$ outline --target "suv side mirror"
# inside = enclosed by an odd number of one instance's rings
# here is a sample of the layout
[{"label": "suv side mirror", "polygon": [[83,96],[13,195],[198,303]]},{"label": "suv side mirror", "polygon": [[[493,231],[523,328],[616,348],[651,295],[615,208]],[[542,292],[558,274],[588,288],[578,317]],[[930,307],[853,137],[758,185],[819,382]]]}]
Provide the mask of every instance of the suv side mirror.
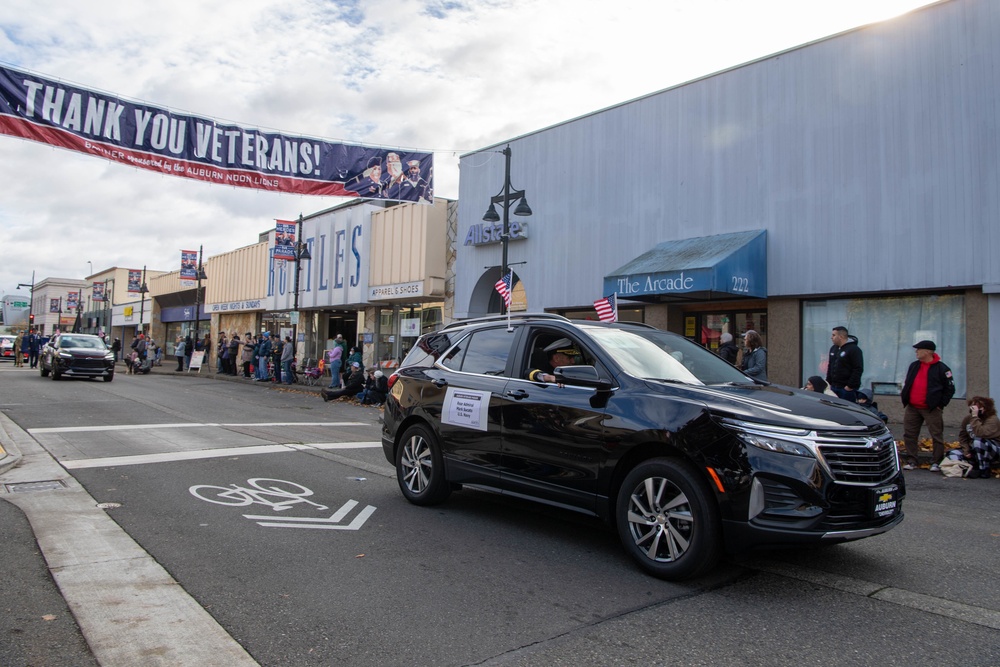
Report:
[{"label": "suv side mirror", "polygon": [[594,366],[582,365],[575,365],[573,366],[565,366],[557,368],[553,371],[557,383],[573,386],[593,387],[598,390],[605,391],[610,390],[611,383],[601,378],[597,370]]}]

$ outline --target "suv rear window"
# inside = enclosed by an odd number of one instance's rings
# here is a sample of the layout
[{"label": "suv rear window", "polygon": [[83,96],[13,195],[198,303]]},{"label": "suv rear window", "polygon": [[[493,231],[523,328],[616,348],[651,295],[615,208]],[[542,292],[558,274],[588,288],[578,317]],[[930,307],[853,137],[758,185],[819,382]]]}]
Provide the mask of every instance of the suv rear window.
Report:
[{"label": "suv rear window", "polygon": [[505,374],[508,360],[514,336],[504,328],[495,328],[477,331],[460,342],[441,364],[452,370],[470,373],[500,376]]}]

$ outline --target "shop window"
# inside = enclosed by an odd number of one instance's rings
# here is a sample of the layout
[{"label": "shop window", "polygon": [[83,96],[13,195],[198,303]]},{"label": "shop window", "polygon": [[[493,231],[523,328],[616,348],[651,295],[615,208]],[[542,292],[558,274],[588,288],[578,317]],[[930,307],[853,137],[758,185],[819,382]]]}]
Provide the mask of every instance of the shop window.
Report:
[{"label": "shop window", "polygon": [[872,388],[880,393],[898,393],[905,379],[907,369],[915,359],[913,344],[922,339],[934,340],[942,360],[953,370],[957,398],[966,396],[966,339],[963,295],[937,295],[881,298],[808,301],[803,303],[802,330],[802,384],[811,375],[826,376],[831,332],[834,326],[846,326],[851,336],[856,336],[864,355],[864,373],[862,377],[862,387]]}]

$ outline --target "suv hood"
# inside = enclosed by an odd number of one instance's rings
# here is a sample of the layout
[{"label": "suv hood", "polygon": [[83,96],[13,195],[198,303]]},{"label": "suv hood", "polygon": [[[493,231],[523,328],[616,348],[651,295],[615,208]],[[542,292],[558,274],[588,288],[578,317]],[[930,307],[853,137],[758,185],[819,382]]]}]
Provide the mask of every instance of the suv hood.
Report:
[{"label": "suv hood", "polygon": [[647,380],[646,384],[656,391],[666,391],[704,404],[713,413],[754,422],[786,427],[807,429],[848,427],[866,429],[883,423],[878,417],[861,407],[828,395],[776,385],[731,385],[713,386],[666,384]]}]

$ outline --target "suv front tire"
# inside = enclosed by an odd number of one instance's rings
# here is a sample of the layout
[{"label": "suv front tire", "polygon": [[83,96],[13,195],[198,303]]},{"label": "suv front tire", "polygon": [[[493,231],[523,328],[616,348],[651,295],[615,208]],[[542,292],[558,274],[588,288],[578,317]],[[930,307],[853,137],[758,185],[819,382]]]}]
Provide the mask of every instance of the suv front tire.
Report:
[{"label": "suv front tire", "polygon": [[699,576],[713,568],[722,554],[721,526],[718,508],[694,469],[684,461],[671,458],[655,458],[640,463],[626,477],[618,493],[615,516],[619,536],[626,551],[645,571],[659,578],[677,580]]}]

